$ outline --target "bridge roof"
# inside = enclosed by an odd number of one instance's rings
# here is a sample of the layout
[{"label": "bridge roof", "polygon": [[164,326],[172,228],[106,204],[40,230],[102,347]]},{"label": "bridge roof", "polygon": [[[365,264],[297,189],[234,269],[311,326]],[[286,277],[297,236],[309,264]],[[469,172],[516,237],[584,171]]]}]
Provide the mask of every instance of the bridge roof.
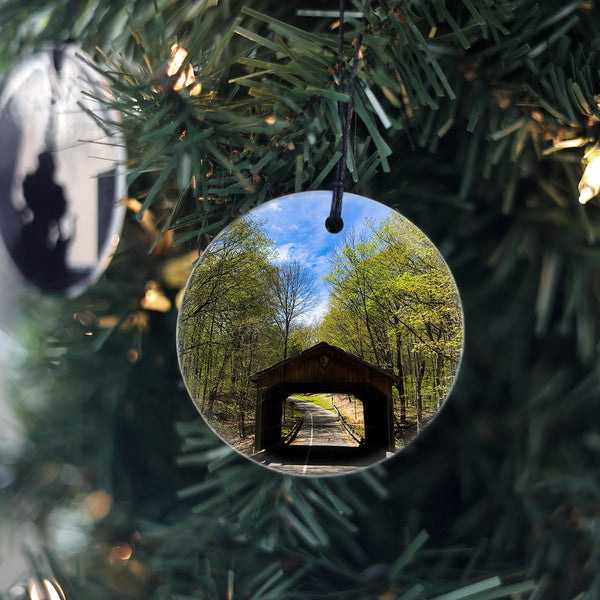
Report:
[{"label": "bridge roof", "polygon": [[300,353],[275,364],[254,374],[251,378],[252,382],[256,382],[272,372],[285,367],[294,363],[302,363],[312,359],[316,356],[326,355],[332,358],[337,356],[343,358],[346,365],[350,365],[354,364],[358,367],[369,370],[393,381],[397,381],[399,377],[390,371],[371,364],[350,353],[345,351],[338,347],[329,344],[325,342],[320,342],[315,345]]}]

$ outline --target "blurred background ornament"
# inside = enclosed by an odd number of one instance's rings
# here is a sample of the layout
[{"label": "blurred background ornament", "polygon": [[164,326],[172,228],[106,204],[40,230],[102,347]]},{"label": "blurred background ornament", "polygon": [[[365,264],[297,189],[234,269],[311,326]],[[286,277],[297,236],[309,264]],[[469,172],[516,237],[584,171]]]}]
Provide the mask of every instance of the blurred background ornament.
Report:
[{"label": "blurred background ornament", "polygon": [[0,96],[0,136],[3,142],[0,149],[0,233],[5,246],[23,278],[42,290],[59,291],[71,296],[80,293],[103,272],[118,243],[125,210],[117,202],[125,193],[125,145],[117,132],[118,114],[104,104],[110,93],[103,79],[74,44],[60,44],[22,60],[5,79]]}]

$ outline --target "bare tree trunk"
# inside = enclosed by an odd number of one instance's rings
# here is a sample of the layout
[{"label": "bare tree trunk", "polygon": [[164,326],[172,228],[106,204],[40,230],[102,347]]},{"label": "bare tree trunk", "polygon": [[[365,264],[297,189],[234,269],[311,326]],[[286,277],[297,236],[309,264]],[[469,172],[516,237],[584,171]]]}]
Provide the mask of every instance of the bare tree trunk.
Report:
[{"label": "bare tree trunk", "polygon": [[285,326],[284,337],[283,360],[287,359],[288,350],[288,346],[289,336],[290,326],[289,322],[286,322]]},{"label": "bare tree trunk", "polygon": [[363,306],[364,316],[364,323],[366,327],[369,337],[371,343],[371,347],[373,351],[375,358],[375,363],[379,366],[381,366],[381,362],[379,350],[375,340],[371,325],[371,322],[366,302],[366,298],[361,292],[361,301]]},{"label": "bare tree trunk", "polygon": [[421,432],[422,424],[422,383],[424,376],[426,363],[425,360],[421,360],[415,363],[416,381],[415,381],[417,421],[417,430]]},{"label": "bare tree trunk", "polygon": [[437,354],[435,369],[435,382],[436,388],[437,406],[438,410],[440,408],[444,399],[444,391],[445,391],[442,387],[441,377],[443,372],[444,362],[443,356],[441,354]]},{"label": "bare tree trunk", "polygon": [[214,329],[214,325],[215,321],[213,316],[210,327],[209,338],[206,344],[208,351],[206,355],[205,367],[206,367],[205,371],[204,384],[202,394],[202,409],[203,413],[207,408],[208,398],[208,387],[212,364],[212,360],[213,356],[211,351],[213,338]]},{"label": "bare tree trunk", "polygon": [[[237,420],[238,434],[241,439],[245,438],[244,415],[244,410],[245,394],[239,382],[242,377],[239,371],[243,367],[241,354],[238,355],[232,351],[230,358],[231,380],[231,392],[234,408],[235,406],[235,415]],[[244,338],[240,335],[240,344]]]},{"label": "bare tree trunk", "polygon": [[241,405],[239,410],[238,425],[239,433],[241,438],[243,439],[246,437],[245,424],[245,413],[243,405]]},{"label": "bare tree trunk", "polygon": [[213,417],[214,405],[220,387],[221,387],[227,359],[227,354],[225,351],[221,364],[216,380],[208,396],[206,404],[206,412],[205,412],[207,420],[209,420]]},{"label": "bare tree trunk", "polygon": [[[401,333],[396,329],[395,337],[396,347],[396,373],[399,378],[395,385],[399,395],[400,415],[400,421],[402,424],[406,423],[406,400],[404,380],[404,373],[402,361],[402,352]],[[396,317],[396,325],[399,323]]]}]

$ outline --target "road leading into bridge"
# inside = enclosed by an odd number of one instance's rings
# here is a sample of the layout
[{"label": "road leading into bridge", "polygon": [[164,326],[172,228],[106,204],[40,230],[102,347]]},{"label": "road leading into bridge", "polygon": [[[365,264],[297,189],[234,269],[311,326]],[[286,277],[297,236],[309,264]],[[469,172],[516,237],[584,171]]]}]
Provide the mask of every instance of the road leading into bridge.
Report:
[{"label": "road leading into bridge", "polygon": [[336,418],[336,414],[309,401],[297,399],[292,399],[292,402],[303,412],[304,418],[303,423],[292,443],[291,446],[307,446],[308,448],[315,446],[357,447],[358,443],[353,440],[343,429]]},{"label": "road leading into bridge", "polygon": [[291,399],[304,414],[303,423],[292,443],[276,450],[258,453],[254,458],[266,466],[282,472],[313,476],[318,475],[333,475],[351,472],[368,465],[384,457],[366,451],[343,430],[334,413],[306,400]]}]

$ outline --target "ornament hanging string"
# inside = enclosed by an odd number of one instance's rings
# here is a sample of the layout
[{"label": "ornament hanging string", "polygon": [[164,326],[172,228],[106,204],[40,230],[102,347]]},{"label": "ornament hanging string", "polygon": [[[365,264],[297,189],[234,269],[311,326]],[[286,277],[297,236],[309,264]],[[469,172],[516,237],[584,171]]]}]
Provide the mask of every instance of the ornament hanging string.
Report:
[{"label": "ornament hanging string", "polygon": [[[348,150],[353,109],[353,100],[355,89],[359,55],[363,37],[363,32],[359,31],[356,38],[348,91],[348,101],[344,111],[343,101],[338,101],[338,110],[341,126],[341,139],[340,146],[341,156],[336,167],[336,173],[333,185],[333,190],[330,214],[325,223],[327,230],[332,233],[337,233],[343,229],[343,221],[341,217],[344,188],[344,180],[346,171]],[[343,31],[345,12],[345,0],[340,0],[338,59],[338,78],[337,87],[339,92],[343,91],[344,81],[343,56],[344,58],[343,46],[344,42]],[[366,0],[363,8],[362,25],[366,20],[366,13],[370,4],[370,0]]]}]

